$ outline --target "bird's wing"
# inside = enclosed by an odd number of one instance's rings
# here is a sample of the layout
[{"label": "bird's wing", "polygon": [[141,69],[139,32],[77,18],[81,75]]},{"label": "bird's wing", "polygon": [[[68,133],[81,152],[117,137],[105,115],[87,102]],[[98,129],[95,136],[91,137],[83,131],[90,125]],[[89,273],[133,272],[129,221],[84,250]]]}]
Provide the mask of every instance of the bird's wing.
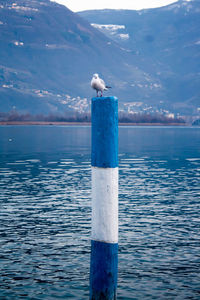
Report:
[{"label": "bird's wing", "polygon": [[105,86],[105,83],[103,79],[100,79],[101,84]]}]

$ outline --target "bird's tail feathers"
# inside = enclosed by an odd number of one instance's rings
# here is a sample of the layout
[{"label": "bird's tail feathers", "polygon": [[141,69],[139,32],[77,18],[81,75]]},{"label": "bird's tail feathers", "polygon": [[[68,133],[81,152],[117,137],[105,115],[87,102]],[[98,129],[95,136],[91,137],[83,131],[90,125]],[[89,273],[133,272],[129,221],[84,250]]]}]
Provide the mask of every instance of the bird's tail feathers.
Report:
[{"label": "bird's tail feathers", "polygon": [[107,86],[105,87],[108,89],[112,88],[113,87]]}]

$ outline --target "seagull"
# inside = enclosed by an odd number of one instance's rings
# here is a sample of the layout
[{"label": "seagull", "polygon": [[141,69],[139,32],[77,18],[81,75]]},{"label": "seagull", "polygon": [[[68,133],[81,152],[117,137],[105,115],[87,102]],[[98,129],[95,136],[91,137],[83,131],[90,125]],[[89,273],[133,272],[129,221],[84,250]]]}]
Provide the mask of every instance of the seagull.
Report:
[{"label": "seagull", "polygon": [[105,90],[109,90],[107,89],[112,88],[110,87],[105,85],[105,82],[101,79],[97,73],[96,72],[93,76],[92,80],[91,81],[91,87],[96,90],[97,94],[97,98],[99,96],[98,93],[101,92],[101,98],[103,94],[104,89]]}]

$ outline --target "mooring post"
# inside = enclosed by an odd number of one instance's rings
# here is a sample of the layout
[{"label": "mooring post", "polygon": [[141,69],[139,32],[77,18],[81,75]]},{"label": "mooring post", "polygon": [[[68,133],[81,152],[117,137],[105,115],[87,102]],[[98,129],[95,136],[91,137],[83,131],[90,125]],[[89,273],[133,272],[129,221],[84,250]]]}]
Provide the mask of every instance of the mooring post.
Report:
[{"label": "mooring post", "polygon": [[103,299],[111,300],[116,299],[118,259],[118,99],[115,97],[96,97],[92,99],[92,153],[91,158],[92,162],[92,229],[90,275],[90,300],[101,300]]}]

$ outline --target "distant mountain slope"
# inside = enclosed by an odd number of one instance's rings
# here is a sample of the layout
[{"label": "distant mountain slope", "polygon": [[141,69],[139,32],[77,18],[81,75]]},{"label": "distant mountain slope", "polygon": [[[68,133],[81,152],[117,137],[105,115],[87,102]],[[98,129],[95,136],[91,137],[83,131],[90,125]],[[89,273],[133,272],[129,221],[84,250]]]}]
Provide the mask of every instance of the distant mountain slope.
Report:
[{"label": "distant mountain slope", "polygon": [[96,93],[90,89],[90,82],[92,74],[98,72],[103,75],[105,80],[113,86],[113,93],[124,99],[130,96],[130,92],[123,88],[124,81],[141,76],[142,71],[137,69],[132,62],[128,53],[120,48],[115,42],[111,42],[107,37],[93,27],[79,16],[61,5],[45,0],[17,0],[14,2],[9,2],[0,0],[0,103],[1,111],[7,111],[13,108],[19,111],[35,113],[54,112],[72,109],[73,110],[84,111],[88,109],[90,98]]},{"label": "distant mountain slope", "polygon": [[[165,92],[165,99],[161,99],[167,102],[171,109],[183,113],[196,113],[197,107],[200,107],[200,0],[195,0],[187,1],[181,0],[173,4],[160,8],[137,11],[125,10],[104,10],[79,12],[79,15],[86,19],[110,38],[121,44],[121,46],[130,50],[136,58],[139,63],[140,68],[144,69],[154,77],[159,76],[161,85]],[[144,86],[140,83],[142,94],[144,91]],[[155,95],[157,101],[160,95]]]},{"label": "distant mountain slope", "polygon": [[[121,109],[132,111],[158,112],[163,111],[178,112],[184,114],[195,114],[199,105],[200,89],[199,79],[200,75],[199,53],[200,49],[200,26],[199,22],[200,6],[198,1],[180,1],[176,4],[162,8],[139,11],[118,11],[112,10],[83,12],[79,14],[75,14],[64,6],[45,0],[17,0],[13,2],[0,0],[0,112],[14,110],[25,113],[52,113],[68,111],[88,112],[90,105],[90,98],[96,94],[90,87],[90,81],[93,73],[99,73],[113,89],[105,94],[118,96]],[[100,28],[104,32],[99,31],[99,25],[91,26],[89,22],[97,24],[112,24],[106,28]]]}]

